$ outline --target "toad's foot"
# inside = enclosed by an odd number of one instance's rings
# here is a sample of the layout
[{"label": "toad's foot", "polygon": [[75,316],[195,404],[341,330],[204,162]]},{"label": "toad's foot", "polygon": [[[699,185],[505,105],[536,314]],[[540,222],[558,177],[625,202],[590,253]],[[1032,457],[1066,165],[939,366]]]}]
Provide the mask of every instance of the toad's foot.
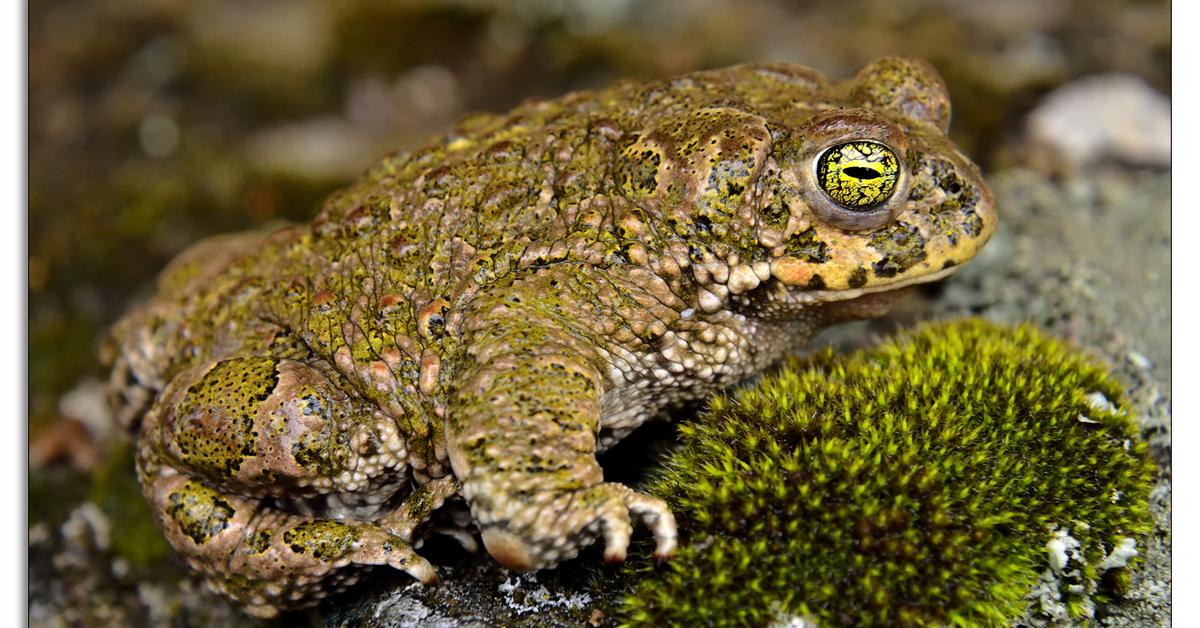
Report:
[{"label": "toad's foot", "polygon": [[439,579],[435,568],[411,548],[413,533],[459,486],[451,479],[435,480],[417,489],[392,513],[376,521],[306,517],[280,509],[270,500],[234,496],[180,473],[172,467],[160,464],[152,451],[144,448],[138,461],[148,496],[171,545],[185,557],[192,568],[204,575],[210,587],[242,603],[255,616],[269,618],[283,610],[312,605],[324,594],[345,588],[360,579],[366,566],[385,565],[404,572],[428,585]]},{"label": "toad's foot", "polygon": [[438,579],[437,569],[412,549],[407,540],[366,522],[329,520],[283,521],[269,515],[256,525],[252,540],[272,531],[280,532],[276,542],[267,542],[265,549],[248,547],[235,549],[229,561],[230,572],[222,577],[209,576],[207,580],[211,587],[244,603],[249,614],[263,618],[273,618],[282,610],[306,606],[318,590],[335,591],[357,582],[363,572],[353,566],[385,565],[407,573],[424,584],[434,584]]},{"label": "toad's foot", "polygon": [[526,502],[512,505],[511,518],[485,526],[482,532],[482,539],[489,553],[499,562],[510,569],[527,570],[548,567],[575,556],[602,536],[605,544],[604,560],[610,563],[624,562],[632,530],[631,514],[653,531],[657,545],[654,557],[662,561],[672,554],[677,542],[676,524],[672,513],[662,500],[635,491],[619,483],[603,483],[589,488],[566,492],[546,492],[533,495]]}]

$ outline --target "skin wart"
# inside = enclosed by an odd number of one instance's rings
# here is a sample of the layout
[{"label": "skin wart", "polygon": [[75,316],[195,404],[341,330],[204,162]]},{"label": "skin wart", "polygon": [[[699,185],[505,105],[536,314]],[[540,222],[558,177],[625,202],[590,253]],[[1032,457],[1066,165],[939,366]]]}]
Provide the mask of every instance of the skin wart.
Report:
[{"label": "skin wart", "polygon": [[523,105],[504,115],[475,115],[421,148],[386,155],[355,184],[331,196],[311,225],[223,236],[196,243],[161,273],[156,294],[116,324],[108,350],[117,415],[138,434],[139,480],[171,545],[213,586],[261,617],[310,604],[356,580],[368,565],[388,565],[429,583],[436,570],[413,549],[426,534],[445,531],[514,569],[548,568],[601,541],[607,561],[623,561],[635,523],[650,529],[662,559],[676,546],[676,523],[664,502],[605,479],[595,457],[648,419],[737,382],[771,365],[827,324],[882,315],[905,286],[942,278],[975,255],[996,227],[994,203],[975,166],[948,141],[949,97],[937,72],[919,60],[885,57],[844,82],[830,82],[812,69],[786,64],[745,65],[650,83],[628,83]]}]

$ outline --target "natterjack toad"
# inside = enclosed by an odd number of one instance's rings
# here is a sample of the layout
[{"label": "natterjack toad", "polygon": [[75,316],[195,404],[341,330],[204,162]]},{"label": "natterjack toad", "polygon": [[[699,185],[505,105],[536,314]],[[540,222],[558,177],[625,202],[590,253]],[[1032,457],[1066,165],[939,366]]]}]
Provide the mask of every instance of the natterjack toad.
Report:
[{"label": "natterjack toad", "polygon": [[979,251],[997,224],[993,202],[974,165],[945,138],[951,108],[943,82],[927,64],[885,57],[843,83],[829,83],[816,71],[787,64],[746,65],[649,83],[628,83],[521,106],[506,115],[474,115],[424,147],[387,156],[354,185],[331,196],[312,224],[208,239],[183,252],[161,275],[155,296],[115,325],[113,384],[120,416],[138,432],[140,481],[170,542],[207,581],[261,617],[306,604],[355,580],[366,565],[389,565],[431,583],[437,572],[412,546],[432,529],[454,534],[470,547],[477,532],[491,557],[513,569],[553,567],[600,540],[607,560],[623,560],[635,522],[650,528],[662,558],[677,544],[675,522],[664,502],[605,479],[595,457],[646,420],[761,371],[827,324],[881,315],[904,286],[943,278]]}]

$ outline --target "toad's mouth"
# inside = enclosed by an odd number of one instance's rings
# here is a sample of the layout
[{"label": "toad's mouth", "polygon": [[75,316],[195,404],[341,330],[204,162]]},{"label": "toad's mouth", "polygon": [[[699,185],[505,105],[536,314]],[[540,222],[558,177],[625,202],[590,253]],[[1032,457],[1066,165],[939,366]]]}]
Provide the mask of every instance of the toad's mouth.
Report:
[{"label": "toad's mouth", "polygon": [[[759,262],[734,266],[729,270],[728,281],[723,285],[710,285],[699,290],[699,306],[703,312],[714,312],[722,307],[721,296],[730,295],[744,304],[753,292],[776,307],[789,308],[793,306],[806,307],[814,305],[842,303],[877,295],[892,295],[897,298],[910,287],[943,279],[957,271],[960,265],[953,265],[931,272],[915,273],[907,277],[893,278],[889,281],[855,288],[831,289],[815,289],[811,286],[814,275],[809,268],[793,258],[781,258],[772,262]],[[883,301],[877,298],[870,301]]]},{"label": "toad's mouth", "polygon": [[882,302],[886,295],[892,301],[897,300],[910,287],[943,279],[957,271],[960,266],[952,266],[938,271],[895,280],[890,282],[857,288],[834,290],[818,290],[806,289],[790,283],[781,277],[774,277],[776,289],[775,298],[779,301],[792,305],[804,305],[826,303],[837,303],[861,300],[864,304],[870,302]]},{"label": "toad's mouth", "polygon": [[803,313],[823,312],[832,317],[827,320],[858,320],[878,317],[887,313],[891,307],[911,293],[915,286],[944,279],[958,270],[959,266],[953,266],[933,272],[895,279],[889,282],[856,288],[835,290],[814,290],[806,287],[787,283],[775,275],[759,289],[757,299],[746,300],[745,305],[753,307],[756,302],[763,307],[757,314],[764,317],[787,318]]},{"label": "toad's mouth", "polygon": [[958,270],[960,266],[952,266],[935,272],[906,278],[884,284],[880,284],[856,289],[832,290],[816,290],[796,291],[792,296],[799,299],[814,302],[832,302],[852,300],[869,295],[898,291],[911,286],[937,281],[949,276]]}]

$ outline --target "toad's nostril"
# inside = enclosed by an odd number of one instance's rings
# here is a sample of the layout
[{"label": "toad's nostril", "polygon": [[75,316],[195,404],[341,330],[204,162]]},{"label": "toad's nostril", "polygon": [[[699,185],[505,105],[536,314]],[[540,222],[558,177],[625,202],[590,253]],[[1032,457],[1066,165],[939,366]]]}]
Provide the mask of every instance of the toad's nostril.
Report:
[{"label": "toad's nostril", "polygon": [[854,178],[862,180],[868,180],[878,178],[882,176],[882,173],[866,167],[858,166],[852,166],[844,169],[843,173]]}]

